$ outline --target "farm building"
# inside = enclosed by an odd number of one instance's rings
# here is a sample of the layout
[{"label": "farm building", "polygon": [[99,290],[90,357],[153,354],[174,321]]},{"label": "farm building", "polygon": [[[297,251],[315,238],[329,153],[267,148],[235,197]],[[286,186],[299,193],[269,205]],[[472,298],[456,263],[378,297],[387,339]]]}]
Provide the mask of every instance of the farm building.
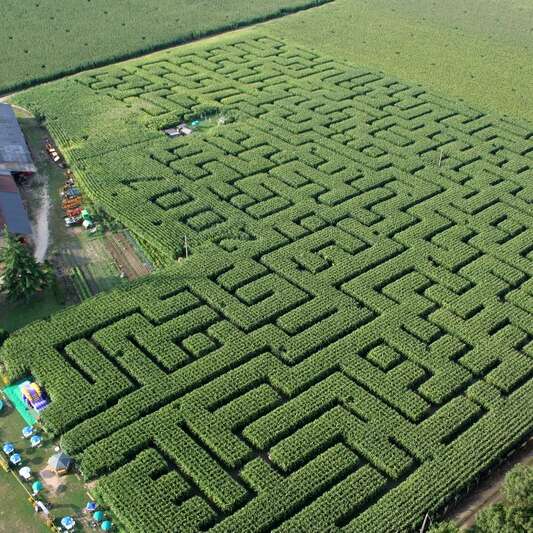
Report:
[{"label": "farm building", "polygon": [[22,201],[18,188],[11,173],[0,169],[0,236],[3,231],[4,226],[7,225],[8,230],[12,233],[24,236],[30,235],[32,231],[30,222]]},{"label": "farm building", "polygon": [[29,176],[36,172],[32,157],[17,119],[10,105],[0,103],[0,244],[4,226],[12,233],[25,237],[31,234],[31,225],[18,188],[14,177],[23,176]]},{"label": "farm building", "polygon": [[2,103],[0,103],[0,169],[7,170],[14,174],[30,175],[36,172],[32,157],[17,119],[10,105]]}]

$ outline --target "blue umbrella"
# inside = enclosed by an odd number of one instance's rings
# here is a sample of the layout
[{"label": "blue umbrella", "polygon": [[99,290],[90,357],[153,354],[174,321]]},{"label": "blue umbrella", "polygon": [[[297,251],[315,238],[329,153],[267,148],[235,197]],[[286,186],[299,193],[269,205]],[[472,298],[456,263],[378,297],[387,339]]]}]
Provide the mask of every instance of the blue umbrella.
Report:
[{"label": "blue umbrella", "polygon": [[40,446],[42,438],[38,435],[33,435],[31,438],[31,443],[32,447]]},{"label": "blue umbrella", "polygon": [[22,460],[21,455],[18,453],[14,453],[10,458],[10,462],[15,465],[18,465]]},{"label": "blue umbrella", "polygon": [[97,506],[96,502],[92,501],[89,501],[86,505],[85,509],[90,512],[92,512],[96,510]]},{"label": "blue umbrella", "polygon": [[111,530],[112,526],[112,522],[108,520],[106,520],[101,524],[101,528],[103,531],[107,531]]},{"label": "blue umbrella", "polygon": [[33,427],[31,426],[25,426],[22,431],[22,434],[24,438],[26,438],[30,437],[33,433]]},{"label": "blue umbrella", "polygon": [[5,442],[3,446],[3,452],[8,455],[12,453],[14,451],[14,447],[12,443],[8,442]]},{"label": "blue umbrella", "polygon": [[66,528],[68,529],[73,527],[74,523],[74,519],[70,516],[66,516],[61,519],[61,525]]}]

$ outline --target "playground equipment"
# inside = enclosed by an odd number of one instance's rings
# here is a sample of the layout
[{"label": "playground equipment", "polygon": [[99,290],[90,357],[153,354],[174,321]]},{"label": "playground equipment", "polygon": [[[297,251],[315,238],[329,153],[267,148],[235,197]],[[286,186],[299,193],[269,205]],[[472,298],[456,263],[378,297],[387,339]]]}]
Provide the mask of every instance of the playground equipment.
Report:
[{"label": "playground equipment", "polygon": [[26,381],[21,384],[19,388],[23,399],[25,404],[34,409],[38,411],[42,411],[48,404],[44,391],[43,392],[38,384]]}]

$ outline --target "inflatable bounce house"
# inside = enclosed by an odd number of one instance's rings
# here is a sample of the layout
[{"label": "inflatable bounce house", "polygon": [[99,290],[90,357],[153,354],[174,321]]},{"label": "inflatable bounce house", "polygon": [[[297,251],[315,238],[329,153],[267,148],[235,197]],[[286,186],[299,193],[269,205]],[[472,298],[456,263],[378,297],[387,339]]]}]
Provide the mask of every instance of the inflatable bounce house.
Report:
[{"label": "inflatable bounce house", "polygon": [[19,386],[22,397],[25,404],[39,412],[43,410],[48,404],[48,401],[45,394],[41,389],[38,384],[26,381]]}]

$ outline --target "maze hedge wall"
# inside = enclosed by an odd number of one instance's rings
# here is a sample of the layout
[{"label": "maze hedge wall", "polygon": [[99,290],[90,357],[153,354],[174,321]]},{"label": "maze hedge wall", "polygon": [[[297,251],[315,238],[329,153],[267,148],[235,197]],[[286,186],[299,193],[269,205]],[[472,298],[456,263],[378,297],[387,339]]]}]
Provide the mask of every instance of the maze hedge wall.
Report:
[{"label": "maze hedge wall", "polygon": [[[48,322],[37,322],[11,337],[0,353],[13,379],[32,372],[52,396],[51,406],[43,413],[46,425],[77,458],[87,479],[99,478],[97,490],[129,532],[218,531],[224,532],[311,531],[392,532],[409,527],[453,499],[491,465],[531,434],[533,423],[532,171],[533,131],[529,124],[495,118],[383,75],[334,61],[262,36],[251,35],[243,39],[185,49],[85,75],[28,92],[18,100],[42,114],[90,194],[168,260],[178,253],[186,234],[193,245],[193,257],[148,278],[58,314]],[[208,110],[222,112],[229,123],[184,138],[168,139],[159,129]]]}]

